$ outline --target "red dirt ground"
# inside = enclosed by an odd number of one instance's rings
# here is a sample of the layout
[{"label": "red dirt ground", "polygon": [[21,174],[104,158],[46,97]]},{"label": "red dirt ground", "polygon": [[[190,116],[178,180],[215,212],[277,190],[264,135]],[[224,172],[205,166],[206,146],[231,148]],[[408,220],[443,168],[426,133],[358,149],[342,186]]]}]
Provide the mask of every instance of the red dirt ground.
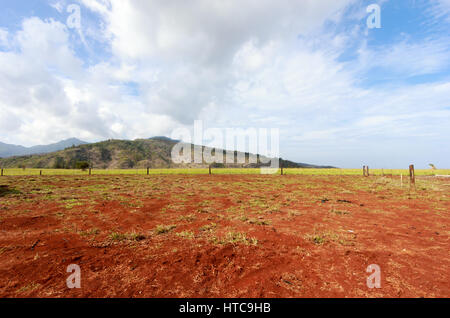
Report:
[{"label": "red dirt ground", "polygon": [[[375,177],[367,178],[351,176],[316,176],[198,175],[191,176],[4,177],[0,179],[0,291],[0,297],[450,297],[450,201],[448,180],[429,178],[418,179],[415,191],[400,185],[399,179]],[[66,286],[67,268],[71,263],[81,266],[81,289],[70,289]],[[372,263],[381,267],[381,288],[368,289],[366,269]],[[154,229],[162,225],[176,226],[163,234]]]}]

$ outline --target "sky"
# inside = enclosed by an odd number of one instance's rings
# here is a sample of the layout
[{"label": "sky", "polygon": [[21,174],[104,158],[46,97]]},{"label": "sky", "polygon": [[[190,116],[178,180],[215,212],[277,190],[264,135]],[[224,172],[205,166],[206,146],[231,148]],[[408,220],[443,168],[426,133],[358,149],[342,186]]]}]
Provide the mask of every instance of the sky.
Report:
[{"label": "sky", "polygon": [[[27,146],[50,143],[73,137],[92,142],[110,139],[133,139],[164,135],[169,136],[178,128],[192,128],[195,120],[201,120],[206,128],[278,128],[280,132],[280,151],[283,158],[299,162],[357,168],[366,165],[375,168],[406,168],[410,163],[425,169],[431,162],[439,168],[450,168],[450,0],[382,0],[378,1],[336,0],[242,0],[238,1],[208,0],[128,0],[0,0],[0,141]],[[373,12],[366,9],[372,3],[380,6],[380,28],[369,28],[367,21]],[[79,21],[74,8],[79,8]]]}]

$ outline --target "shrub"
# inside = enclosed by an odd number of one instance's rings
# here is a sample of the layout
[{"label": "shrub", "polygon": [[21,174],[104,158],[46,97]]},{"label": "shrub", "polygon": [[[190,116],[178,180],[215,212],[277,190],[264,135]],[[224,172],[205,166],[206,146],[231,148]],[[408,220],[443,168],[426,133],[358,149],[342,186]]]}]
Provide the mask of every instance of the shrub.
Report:
[{"label": "shrub", "polygon": [[90,164],[88,162],[84,161],[80,161],[76,162],[76,169],[80,169],[85,170],[89,168],[90,166]]}]

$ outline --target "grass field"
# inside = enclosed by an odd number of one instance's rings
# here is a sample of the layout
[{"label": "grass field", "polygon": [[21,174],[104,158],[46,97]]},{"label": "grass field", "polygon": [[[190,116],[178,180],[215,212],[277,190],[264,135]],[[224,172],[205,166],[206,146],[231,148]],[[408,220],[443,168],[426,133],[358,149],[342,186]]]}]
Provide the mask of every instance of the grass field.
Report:
[{"label": "grass field", "polygon": [[[76,170],[70,169],[28,169],[12,168],[3,170],[3,176],[15,176],[40,175],[40,170],[45,175],[51,176],[64,175],[88,175],[89,171]],[[307,169],[285,168],[283,174],[293,175],[362,175],[362,169]],[[201,174],[209,174],[208,168],[204,169],[150,169],[149,174],[153,175],[186,174],[190,175]],[[122,169],[106,170],[94,169],[90,172],[94,175],[147,175],[147,169]],[[260,174],[262,169],[256,168],[242,168],[238,169],[232,168],[227,168],[219,169],[212,169],[212,174]],[[408,169],[371,169],[369,174],[380,176],[384,173],[386,175],[409,175]],[[450,175],[450,169],[441,169],[437,170],[425,169],[419,169],[414,171],[417,176]],[[278,174],[281,172],[278,169]]]}]

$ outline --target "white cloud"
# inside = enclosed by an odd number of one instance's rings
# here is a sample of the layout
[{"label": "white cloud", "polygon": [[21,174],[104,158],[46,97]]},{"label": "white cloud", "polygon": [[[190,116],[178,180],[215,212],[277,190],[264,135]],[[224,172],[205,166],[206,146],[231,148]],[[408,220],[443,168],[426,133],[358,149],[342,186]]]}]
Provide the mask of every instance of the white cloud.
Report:
[{"label": "white cloud", "polygon": [[446,19],[450,22],[450,0],[433,0],[432,3],[434,5],[432,9],[432,13],[434,14],[435,18],[442,18]]},{"label": "white cloud", "polygon": [[229,60],[234,54],[236,50],[250,39],[255,38],[259,40],[262,45],[274,38],[288,39],[309,31],[320,26],[328,18],[343,8],[352,1],[348,0],[339,2],[327,0],[317,1],[288,1],[252,0],[240,2],[226,2],[218,0],[198,0],[186,2],[148,1],[143,0],[127,1],[114,0],[110,1],[110,11],[106,1],[85,0],[85,3],[103,14],[107,22],[109,32],[113,39],[112,45],[115,52],[125,58],[156,58],[160,61],[167,59],[181,59],[188,62],[194,60],[198,63],[218,63]]},{"label": "white cloud", "polygon": [[0,28],[0,47],[4,46],[5,47],[9,46],[8,36],[9,34],[7,30],[2,28]]},{"label": "white cloud", "polygon": [[412,76],[435,73],[450,66],[450,58],[448,53],[450,49],[450,38],[446,37],[441,37],[436,39],[428,39],[418,42],[411,42],[411,40],[406,39],[392,45],[380,47],[372,50],[362,46],[359,52],[360,56],[361,67],[368,69],[379,67],[383,68],[388,74],[396,73],[405,76]]},{"label": "white cloud", "polygon": [[[248,1],[243,3],[216,1],[206,1],[178,2],[176,6],[165,1],[110,1],[84,0],[85,5],[103,16],[106,22],[105,35],[111,39],[113,53],[125,64],[133,65],[140,70],[132,73],[135,81],[139,82],[147,109],[153,112],[171,116],[182,124],[190,124],[196,118],[205,116],[205,112],[214,113],[214,107],[230,107],[229,103],[236,99],[231,88],[238,82],[244,82],[245,73],[262,67],[273,58],[279,59],[284,57],[271,55],[277,43],[288,42],[295,44],[297,35],[308,32],[320,26],[328,17],[336,18],[336,13],[343,10],[350,1],[343,1],[338,4],[334,1],[309,1],[305,2],[285,1],[275,3],[271,1]],[[285,54],[279,50],[278,54]],[[143,74],[150,75],[146,78]]]},{"label": "white cloud", "polygon": [[102,63],[86,69],[72,48],[67,28],[62,24],[53,20],[44,21],[38,18],[24,19],[22,27],[12,38],[15,50],[0,53],[0,113],[1,117],[0,134],[7,137],[1,141],[30,145],[57,141],[72,136],[93,140],[108,138],[134,138],[169,132],[168,128],[176,125],[171,119],[146,111],[142,103],[134,98],[122,95],[121,80],[129,78],[130,67],[124,66],[116,67],[108,63]]}]

